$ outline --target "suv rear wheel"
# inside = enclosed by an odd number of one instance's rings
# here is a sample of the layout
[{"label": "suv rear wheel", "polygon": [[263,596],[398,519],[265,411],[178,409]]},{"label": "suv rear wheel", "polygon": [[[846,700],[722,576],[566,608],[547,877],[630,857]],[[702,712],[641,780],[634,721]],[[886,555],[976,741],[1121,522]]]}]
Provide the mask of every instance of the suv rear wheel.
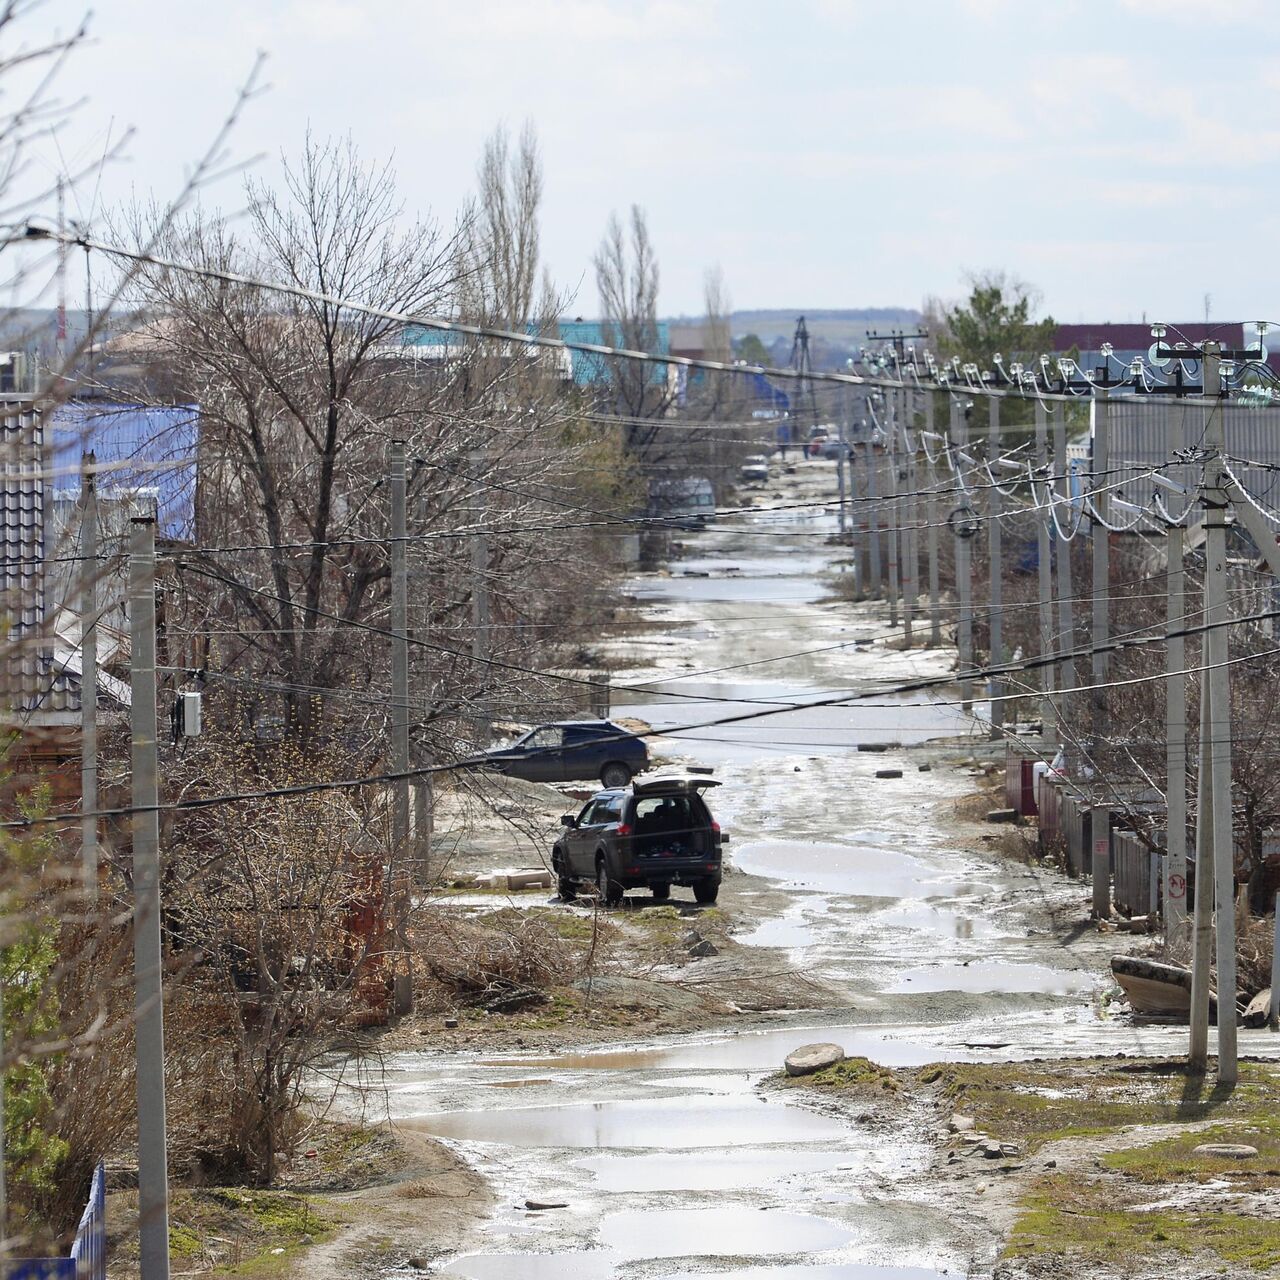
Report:
[{"label": "suv rear wheel", "polygon": [[669,899],[671,886],[668,882],[661,884],[655,884],[651,886],[652,897],[657,901],[665,901]]},{"label": "suv rear wheel", "polygon": [[630,782],[632,775],[630,768],[624,763],[615,761],[606,764],[603,768],[600,776],[602,784],[606,789],[624,788]]},{"label": "suv rear wheel", "polygon": [[602,856],[597,862],[597,887],[599,900],[605,907],[616,907],[621,902],[623,894],[623,887],[609,876],[606,860]]},{"label": "suv rear wheel", "polygon": [[696,902],[701,905],[711,905],[716,902],[720,885],[720,878],[715,875],[701,878],[694,882],[693,888]]}]

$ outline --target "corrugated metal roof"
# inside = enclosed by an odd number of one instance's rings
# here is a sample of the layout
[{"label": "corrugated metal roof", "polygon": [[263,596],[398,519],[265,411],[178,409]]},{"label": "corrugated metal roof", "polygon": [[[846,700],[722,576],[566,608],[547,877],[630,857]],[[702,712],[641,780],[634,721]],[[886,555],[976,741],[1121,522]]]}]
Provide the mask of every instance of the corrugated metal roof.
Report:
[{"label": "corrugated metal roof", "polygon": [[58,406],[53,415],[52,449],[53,489],[59,499],[79,500],[81,453],[94,451],[99,466],[106,467],[97,480],[100,498],[155,494],[159,536],[184,541],[194,537],[194,516],[198,409],[196,405],[153,406],[85,401]]}]

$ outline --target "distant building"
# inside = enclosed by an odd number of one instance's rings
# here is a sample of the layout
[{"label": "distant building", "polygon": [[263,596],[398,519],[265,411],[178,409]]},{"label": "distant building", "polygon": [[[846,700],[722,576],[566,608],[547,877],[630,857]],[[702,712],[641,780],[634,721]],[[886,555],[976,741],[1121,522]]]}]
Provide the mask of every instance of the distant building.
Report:
[{"label": "distant building", "polygon": [[[461,359],[481,341],[490,342],[499,347],[501,354],[508,355],[500,339],[478,339],[462,334],[415,325],[407,325],[401,335],[402,349],[416,360],[444,361]],[[563,379],[581,387],[602,386],[612,382],[607,357],[590,352],[562,351],[549,353]],[[609,321],[562,318],[556,322],[554,337],[570,342],[616,347],[625,345],[617,326]],[[656,340],[652,347],[652,354],[671,354],[670,328],[665,320],[656,324]],[[651,381],[657,387],[668,381],[668,366],[657,362],[652,366]],[[539,332],[538,325],[530,323],[525,330],[532,335]]]}]

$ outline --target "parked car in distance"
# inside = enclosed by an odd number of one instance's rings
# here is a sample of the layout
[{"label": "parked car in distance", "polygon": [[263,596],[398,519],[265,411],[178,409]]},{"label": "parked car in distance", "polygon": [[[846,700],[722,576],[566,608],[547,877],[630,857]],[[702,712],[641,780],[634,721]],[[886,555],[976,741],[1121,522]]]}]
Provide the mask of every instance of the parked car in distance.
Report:
[{"label": "parked car in distance", "polygon": [[740,472],[740,477],[743,482],[749,484],[764,484],[768,482],[769,476],[769,468],[767,456],[758,454],[747,456],[741,465]]},{"label": "parked car in distance", "polygon": [[828,435],[824,430],[810,436],[806,449],[807,457],[814,458],[821,457],[829,440]]},{"label": "parked car in distance", "polygon": [[719,783],[706,775],[682,774],[655,774],[634,779],[628,787],[602,789],[576,814],[563,815],[561,822],[565,829],[552,848],[552,864],[561,900],[572,901],[581,885],[594,884],[602,904],[616,907],[627,889],[647,887],[657,901],[668,899],[672,885],[690,886],[699,905],[715,903],[721,882],[723,845],[728,839],[714,819],[701,793]]},{"label": "parked car in distance", "polygon": [[852,451],[847,442],[838,438],[828,438],[822,449],[822,455],[825,459],[833,460],[851,456]]},{"label": "parked car in distance", "polygon": [[632,777],[648,768],[649,756],[644,740],[610,721],[605,720],[556,722],[531,729],[508,746],[490,750],[470,763],[530,781],[560,782],[599,778],[603,787],[625,787]]},{"label": "parked car in distance", "polygon": [[648,504],[646,515],[652,522],[662,527],[694,530],[703,528],[715,515],[715,497],[711,481],[705,477],[687,476],[655,480],[650,483]]}]

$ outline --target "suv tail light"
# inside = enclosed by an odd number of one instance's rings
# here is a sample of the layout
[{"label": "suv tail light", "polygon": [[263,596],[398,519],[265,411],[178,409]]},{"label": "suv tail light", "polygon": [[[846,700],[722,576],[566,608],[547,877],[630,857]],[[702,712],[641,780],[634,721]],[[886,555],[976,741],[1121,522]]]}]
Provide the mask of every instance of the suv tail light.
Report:
[{"label": "suv tail light", "polygon": [[624,837],[632,835],[632,827],[626,823],[618,823],[616,834],[621,837]]},{"label": "suv tail light", "polygon": [[713,819],[710,825],[710,829],[714,834],[719,835],[721,831],[721,829],[717,821]]}]

